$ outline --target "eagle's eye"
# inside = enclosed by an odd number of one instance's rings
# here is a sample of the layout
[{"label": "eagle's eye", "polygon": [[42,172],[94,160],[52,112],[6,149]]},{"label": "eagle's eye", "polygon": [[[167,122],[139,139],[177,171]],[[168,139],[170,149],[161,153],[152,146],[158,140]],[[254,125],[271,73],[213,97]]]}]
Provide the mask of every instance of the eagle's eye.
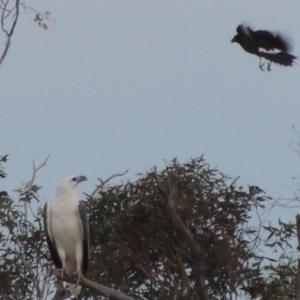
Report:
[{"label": "eagle's eye", "polygon": [[73,177],[72,180],[74,183],[77,179],[77,177]]}]

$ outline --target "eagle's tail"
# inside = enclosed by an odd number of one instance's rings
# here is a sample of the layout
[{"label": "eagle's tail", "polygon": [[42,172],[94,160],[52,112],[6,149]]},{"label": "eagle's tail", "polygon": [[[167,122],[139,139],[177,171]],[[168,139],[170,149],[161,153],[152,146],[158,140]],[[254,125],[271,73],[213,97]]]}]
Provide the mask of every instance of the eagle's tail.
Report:
[{"label": "eagle's tail", "polygon": [[74,284],[68,283],[68,286],[70,290],[71,294],[73,294],[75,296],[79,296],[80,292],[81,292],[82,286],[81,286]]}]

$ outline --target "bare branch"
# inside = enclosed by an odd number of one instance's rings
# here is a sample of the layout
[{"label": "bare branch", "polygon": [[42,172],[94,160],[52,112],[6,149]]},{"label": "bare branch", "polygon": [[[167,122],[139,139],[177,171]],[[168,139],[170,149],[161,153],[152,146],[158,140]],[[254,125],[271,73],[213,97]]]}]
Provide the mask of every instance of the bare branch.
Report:
[{"label": "bare branch", "polygon": [[107,183],[111,180],[116,177],[125,175],[129,170],[128,168],[125,172],[111,175],[110,177],[103,181],[99,178],[98,179],[100,182],[100,184],[96,186],[95,190],[94,190],[90,196],[91,197],[93,198],[98,191],[102,189],[105,185]]},{"label": "bare branch", "polygon": [[[102,285],[92,281],[85,278],[86,279],[80,279],[80,280],[79,284],[84,287],[89,288],[99,293],[100,295],[108,297],[112,297],[113,299],[122,300],[133,300],[135,299],[121,292],[114,290]],[[65,281],[76,284],[77,282],[78,277],[76,275],[72,276],[70,276],[66,274],[64,274],[63,279]],[[59,280],[62,280],[61,275],[61,271],[56,269],[52,272]]]},{"label": "bare branch", "polygon": [[50,14],[49,10],[44,13],[37,12],[36,10],[31,7],[26,6],[26,4],[20,2],[20,0],[1,0],[0,4],[0,8],[1,12],[0,17],[1,29],[5,37],[6,35],[6,40],[4,48],[1,55],[0,52],[0,65],[2,64],[9,50],[11,44],[11,40],[18,22],[20,11],[21,6],[24,8],[25,12],[29,9],[36,14],[34,22],[37,22],[40,27],[44,29],[48,29],[48,25],[46,24],[50,19]]},{"label": "bare branch", "polygon": [[[11,38],[13,34],[18,20],[19,14],[19,10],[20,0],[16,0],[15,4],[13,8],[7,8],[8,3],[9,1],[8,0],[4,3],[3,4],[1,18],[1,28],[4,33],[5,33],[6,37],[6,43],[4,49],[0,58],[0,65],[1,65],[5,58],[11,44]],[[15,12],[13,16],[13,22],[11,26],[10,30],[5,29],[5,24],[4,20],[15,10]]]},{"label": "bare branch", "polygon": [[41,283],[42,284],[42,288],[41,286],[40,291],[41,299],[44,299],[45,297],[48,281],[48,279],[50,276],[51,271],[49,265],[44,272],[44,276],[42,277],[44,277]]},{"label": "bare branch", "polygon": [[14,19],[15,18],[13,22],[13,24],[9,33],[10,38],[13,34],[14,30],[16,26],[19,15],[19,8],[20,0],[16,0],[15,8],[16,12],[14,15]]},{"label": "bare branch", "polygon": [[50,157],[51,154],[49,154],[46,158],[42,164],[37,167],[35,167],[35,162],[33,159],[33,172],[31,180],[28,182],[25,192],[30,191],[33,185],[35,178],[36,174],[41,168],[45,166],[47,162]]}]

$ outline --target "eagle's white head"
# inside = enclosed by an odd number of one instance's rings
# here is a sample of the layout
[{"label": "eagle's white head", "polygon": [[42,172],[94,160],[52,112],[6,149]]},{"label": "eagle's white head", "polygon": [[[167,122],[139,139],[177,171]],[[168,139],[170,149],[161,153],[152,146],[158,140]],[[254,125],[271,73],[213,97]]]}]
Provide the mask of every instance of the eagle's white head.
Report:
[{"label": "eagle's white head", "polygon": [[61,181],[57,188],[57,199],[66,196],[71,196],[76,195],[75,189],[78,184],[83,181],[86,181],[88,177],[84,176],[69,176]]}]

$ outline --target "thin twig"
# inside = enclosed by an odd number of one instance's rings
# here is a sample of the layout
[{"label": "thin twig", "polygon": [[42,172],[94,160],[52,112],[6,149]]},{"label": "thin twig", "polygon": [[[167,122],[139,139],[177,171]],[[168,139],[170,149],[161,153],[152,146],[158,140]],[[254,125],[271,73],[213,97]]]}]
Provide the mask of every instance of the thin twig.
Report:
[{"label": "thin twig", "polygon": [[[1,19],[1,28],[4,33],[5,33],[7,38],[5,46],[0,59],[0,65],[2,64],[8,52],[9,48],[11,44],[11,38],[13,34],[18,20],[19,14],[19,10],[20,0],[16,0],[15,6],[12,9],[8,10],[7,11],[8,0],[4,5],[4,6],[2,10]],[[14,16],[14,20],[9,32],[5,28],[4,20],[15,8],[16,12]],[[6,15],[5,17],[4,12],[8,11],[8,15]]]},{"label": "thin twig", "polygon": [[48,154],[48,155],[42,164],[37,167],[35,167],[35,162],[33,159],[33,172],[32,177],[27,186],[27,191],[30,191],[34,182],[36,174],[41,168],[45,166],[47,162],[50,157],[51,154]]},{"label": "thin twig", "polygon": [[46,291],[47,293],[46,289],[48,284],[48,278],[50,277],[51,271],[50,267],[48,265],[45,270],[43,275],[42,286],[40,289],[40,293],[41,299],[44,299],[45,297]]},{"label": "thin twig", "polygon": [[99,178],[98,179],[100,182],[100,184],[96,186],[95,190],[94,190],[90,196],[92,198],[94,197],[96,193],[104,187],[106,183],[107,183],[111,180],[116,177],[125,175],[129,170],[128,168],[126,171],[122,173],[116,174],[111,175],[110,177],[105,180],[104,181]]}]

